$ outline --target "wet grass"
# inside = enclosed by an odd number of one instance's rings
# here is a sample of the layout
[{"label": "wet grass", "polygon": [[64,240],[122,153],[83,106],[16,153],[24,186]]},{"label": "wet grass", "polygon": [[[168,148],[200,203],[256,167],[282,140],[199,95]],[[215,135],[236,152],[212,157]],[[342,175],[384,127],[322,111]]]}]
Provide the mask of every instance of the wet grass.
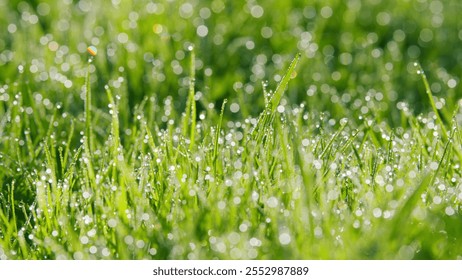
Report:
[{"label": "wet grass", "polygon": [[[195,2],[163,3],[114,1],[103,8],[92,2],[57,1],[53,4],[0,1],[0,22],[9,32],[0,36],[0,65],[0,259],[460,259],[462,246],[461,202],[462,116],[458,99],[460,66],[453,63],[460,51],[457,22],[452,22],[452,14],[462,10],[457,1],[411,1],[393,5],[378,1],[317,1],[305,6],[297,1],[279,1],[262,4],[239,1],[226,2],[214,1],[209,7]],[[91,63],[85,51],[89,44],[98,46],[98,53]],[[364,23],[353,24],[354,19],[362,19]],[[27,37],[32,44],[20,44]]]}]

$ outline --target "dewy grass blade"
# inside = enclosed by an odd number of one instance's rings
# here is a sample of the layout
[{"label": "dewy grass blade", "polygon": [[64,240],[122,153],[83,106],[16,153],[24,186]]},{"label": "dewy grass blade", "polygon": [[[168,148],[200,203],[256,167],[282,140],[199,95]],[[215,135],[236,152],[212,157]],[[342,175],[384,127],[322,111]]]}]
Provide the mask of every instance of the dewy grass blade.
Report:
[{"label": "dewy grass blade", "polygon": [[64,175],[64,169],[66,168],[69,156],[72,140],[74,133],[75,126],[74,121],[71,121],[71,125],[69,131],[69,135],[67,140],[62,163],[62,168],[63,168],[62,172]]},{"label": "dewy grass blade", "polygon": [[262,139],[268,126],[272,123],[278,105],[281,99],[290,80],[295,72],[295,69],[300,59],[301,55],[302,54],[298,53],[291,63],[289,67],[281,81],[278,85],[275,92],[271,97],[262,113],[260,113],[257,123],[251,133],[251,139],[256,140],[258,143],[261,138]]},{"label": "dewy grass blade", "polygon": [[12,222],[14,225],[13,229],[17,234],[17,225],[15,201],[14,195],[15,189],[15,181],[13,180],[10,184],[10,198],[11,208],[12,218]]},{"label": "dewy grass blade", "polygon": [[114,160],[116,161],[117,159],[118,151],[120,143],[119,128],[119,124],[118,111],[117,105],[114,100],[112,93],[108,85],[106,85],[105,88],[109,102],[111,109],[112,122],[111,123],[111,131],[113,144],[112,145]]},{"label": "dewy grass blade", "polygon": [[271,107],[271,112],[274,113],[276,109],[279,104],[285,90],[290,80],[295,72],[295,69],[300,59],[301,55],[302,54],[298,53],[293,60],[290,65],[286,73],[277,87],[275,92],[273,96],[271,98],[269,102]]},{"label": "dewy grass blade", "polygon": [[85,81],[85,125],[84,144],[85,158],[84,162],[86,163],[87,169],[87,182],[91,187],[96,188],[96,180],[95,173],[93,165],[93,155],[92,151],[93,141],[92,125],[91,108],[91,94],[90,75],[90,71],[92,59],[91,58],[88,60],[88,64]]},{"label": "dewy grass blade", "polygon": [[195,91],[195,53],[193,48],[191,51],[190,69],[189,86],[189,97],[191,108],[191,112],[190,116],[191,120],[190,135],[190,144],[189,149],[192,150],[195,146],[195,142],[196,120],[196,112]]},{"label": "dewy grass blade", "polygon": [[91,105],[91,94],[90,75],[90,71],[92,59],[89,59],[88,64],[85,80],[85,134],[87,142],[87,146],[88,150],[87,151],[90,157],[92,155],[92,151],[91,150],[92,146],[91,143],[93,138],[92,133],[92,126]]},{"label": "dewy grass blade", "polygon": [[425,73],[423,69],[419,63],[415,62],[414,65],[417,69],[417,74],[421,76],[429,102],[436,117],[442,133],[444,138],[447,139],[448,137],[448,133],[444,124],[441,117],[440,113],[437,108],[434,99],[428,80]]},{"label": "dewy grass blade", "polygon": [[217,170],[216,163],[218,155],[218,148],[219,142],[218,140],[220,136],[221,129],[223,118],[224,111],[227,101],[227,99],[226,98],[223,102],[220,114],[220,119],[217,128],[215,136],[214,141],[213,160],[213,164],[215,171],[215,176],[216,174],[216,168]]},{"label": "dewy grass blade", "polygon": [[339,129],[337,131],[332,137],[321,153],[320,158],[323,158],[332,146],[334,142],[339,136],[341,133],[345,128],[347,124],[348,123],[346,119],[343,119],[343,121],[341,121],[341,125]]},{"label": "dewy grass blade", "polygon": [[195,145],[196,114],[195,91],[195,54],[194,49],[191,45],[189,49],[190,51],[190,65],[189,80],[189,84],[188,95],[186,105],[185,112],[182,125],[182,131],[184,136],[187,137],[189,127],[189,134],[190,142],[189,149],[192,149]]}]

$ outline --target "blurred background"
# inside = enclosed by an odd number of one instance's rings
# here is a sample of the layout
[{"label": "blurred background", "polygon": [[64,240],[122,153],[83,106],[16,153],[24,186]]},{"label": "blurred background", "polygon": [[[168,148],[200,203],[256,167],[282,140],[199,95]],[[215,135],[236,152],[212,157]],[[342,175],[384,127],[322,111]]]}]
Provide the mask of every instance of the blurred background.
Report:
[{"label": "blurred background", "polygon": [[[182,113],[186,102],[188,84],[190,47],[194,47],[196,54],[196,97],[201,108],[218,108],[225,97],[238,106],[226,113],[228,118],[256,116],[264,106],[263,87],[274,90],[281,79],[289,63],[299,51],[302,55],[297,77],[291,81],[284,103],[303,103],[312,111],[327,111],[336,118],[366,116],[372,112],[382,119],[387,119],[392,126],[399,125],[399,110],[408,105],[413,112],[429,111],[428,101],[420,76],[416,74],[415,62],[419,62],[425,70],[438,106],[450,114],[458,102],[458,92],[462,70],[462,23],[459,19],[462,9],[462,2],[457,0],[416,0],[390,1],[374,0],[270,1],[240,0],[187,1],[113,0],[109,1],[71,0],[31,1],[0,0],[0,84],[15,82],[11,77],[20,77],[29,82],[30,90],[49,100],[50,104],[61,102],[65,109],[71,112],[82,112],[81,99],[88,56],[86,49],[90,44],[99,48],[91,75],[94,91],[104,93],[103,86],[109,84],[118,95],[127,97],[125,108],[128,114],[132,114],[134,106],[145,98],[154,96],[158,100],[170,99],[175,109]],[[95,94],[96,104],[106,107],[105,94]]]}]

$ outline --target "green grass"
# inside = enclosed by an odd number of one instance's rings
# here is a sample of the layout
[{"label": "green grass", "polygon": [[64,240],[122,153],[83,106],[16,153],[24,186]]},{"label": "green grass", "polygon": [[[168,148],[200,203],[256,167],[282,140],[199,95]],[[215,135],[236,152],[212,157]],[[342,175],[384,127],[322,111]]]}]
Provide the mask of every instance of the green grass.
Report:
[{"label": "green grass", "polygon": [[[0,38],[0,259],[462,259],[462,193],[461,176],[462,144],[459,78],[462,74],[462,37],[458,20],[462,7],[459,1],[295,1],[213,1],[205,3],[197,1],[59,1],[0,1],[0,26],[5,27]],[[91,63],[85,50],[88,45],[96,45],[98,54]]]}]

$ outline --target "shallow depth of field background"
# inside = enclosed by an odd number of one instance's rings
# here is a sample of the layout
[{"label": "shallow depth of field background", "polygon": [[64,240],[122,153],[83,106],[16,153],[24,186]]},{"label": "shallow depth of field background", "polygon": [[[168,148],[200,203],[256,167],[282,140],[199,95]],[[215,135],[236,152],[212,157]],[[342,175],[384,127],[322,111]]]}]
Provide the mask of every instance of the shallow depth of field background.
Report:
[{"label": "shallow depth of field background", "polygon": [[[454,101],[462,65],[461,24],[458,18],[462,4],[457,1],[258,1],[75,1],[65,0],[60,1],[2,1],[0,50],[1,78],[5,81],[15,80],[18,65],[23,65],[32,75],[38,89],[45,88],[50,99],[55,102],[68,98],[77,98],[82,85],[78,78],[84,76],[87,45],[95,45],[99,50],[95,65],[97,73],[91,78],[102,81],[94,86],[102,88],[105,82],[117,86],[118,77],[125,78],[124,86],[128,92],[131,107],[147,96],[172,97],[175,107],[182,108],[186,99],[188,67],[188,45],[194,45],[197,53],[197,88],[205,102],[218,102],[224,98],[262,106],[261,83],[266,82],[274,88],[288,63],[298,51],[303,54],[298,76],[292,83],[286,98],[292,102],[304,101],[314,110],[328,110],[336,116],[368,114],[363,97],[380,92],[383,102],[377,112],[393,124],[397,122],[396,103],[402,100],[413,104],[415,111],[424,111],[422,84],[418,83],[413,63],[419,61],[428,72],[433,92],[438,96]],[[258,106],[252,106],[246,112],[256,114],[262,109]]]},{"label": "shallow depth of field background", "polygon": [[[458,109],[462,71],[462,1],[415,0],[391,1],[378,0],[278,1],[173,1],[96,1],[84,0],[28,1],[0,0],[0,222],[0,259],[177,258],[212,258],[251,259],[304,258],[453,259],[462,258],[460,134],[458,129],[462,116]],[[281,102],[269,135],[276,140],[246,144],[247,136],[265,106],[265,93],[273,93],[297,53],[302,55]],[[89,181],[81,148],[84,123],[85,74],[90,70],[95,158],[96,181],[103,191],[99,193]],[[195,94],[198,124],[196,147],[192,147],[182,126],[188,98],[191,49],[195,52]],[[123,163],[113,171],[110,159],[114,121],[105,86],[116,96]],[[213,138],[220,120],[220,109],[226,98],[220,139]],[[217,149],[224,167],[211,176],[210,163],[216,164]],[[94,45],[99,51],[89,67],[87,46]],[[59,199],[65,194],[52,188],[66,185],[72,182],[65,201]],[[127,197],[118,197],[119,184],[127,186]],[[436,116],[428,96],[430,89],[440,120]],[[425,72],[429,84],[426,89],[419,64]],[[54,209],[43,215],[44,206]],[[68,157],[63,161],[63,151],[68,149]],[[306,199],[300,205],[291,199]],[[95,201],[107,199],[103,207]],[[151,132],[155,140],[147,144]],[[314,186],[304,193],[307,184]],[[139,192],[130,190],[139,185]]]}]

